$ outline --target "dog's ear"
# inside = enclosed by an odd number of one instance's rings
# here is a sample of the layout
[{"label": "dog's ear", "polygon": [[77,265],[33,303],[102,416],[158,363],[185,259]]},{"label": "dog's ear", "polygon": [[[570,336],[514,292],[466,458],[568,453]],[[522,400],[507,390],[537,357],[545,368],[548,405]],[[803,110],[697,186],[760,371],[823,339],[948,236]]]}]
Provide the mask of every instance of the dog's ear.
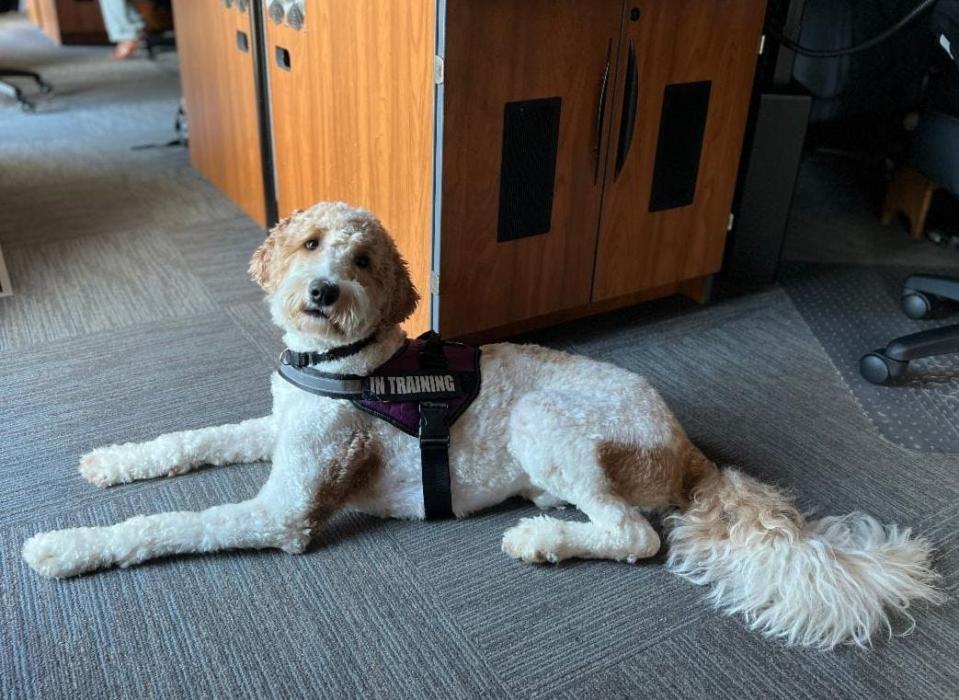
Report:
[{"label": "dog's ear", "polygon": [[394,282],[392,295],[387,312],[384,319],[387,325],[398,325],[412,315],[416,307],[420,297],[412,281],[406,261],[395,247],[391,246],[394,258],[393,267]]},{"label": "dog's ear", "polygon": [[248,270],[249,275],[252,280],[263,289],[269,291],[270,287],[270,272],[272,265],[272,259],[276,245],[275,229],[273,229],[261,245],[256,250],[252,256]]},{"label": "dog's ear", "polygon": [[284,230],[289,224],[292,218],[302,210],[295,210],[292,215],[281,220],[271,229],[267,237],[254,253],[251,259],[248,272],[251,279],[266,291],[273,291],[273,282],[271,273],[273,265],[273,259],[277,249]]}]

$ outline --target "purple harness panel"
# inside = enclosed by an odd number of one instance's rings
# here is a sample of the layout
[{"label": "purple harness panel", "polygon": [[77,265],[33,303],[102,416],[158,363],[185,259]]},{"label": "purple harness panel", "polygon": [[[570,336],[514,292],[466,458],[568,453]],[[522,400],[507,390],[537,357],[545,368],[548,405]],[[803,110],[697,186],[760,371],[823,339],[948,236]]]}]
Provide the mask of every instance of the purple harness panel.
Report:
[{"label": "purple harness panel", "polygon": [[[455,343],[443,343],[442,348],[448,367],[445,371],[458,375],[464,394],[446,401],[446,425],[451,427],[478,395],[481,383],[479,349]],[[415,437],[419,435],[420,414],[418,401],[383,401],[367,399],[357,399],[352,402],[362,410],[387,421],[406,433]],[[385,377],[415,373],[422,370],[420,356],[425,344],[422,339],[408,341],[399,352],[373,372],[369,377]]]}]

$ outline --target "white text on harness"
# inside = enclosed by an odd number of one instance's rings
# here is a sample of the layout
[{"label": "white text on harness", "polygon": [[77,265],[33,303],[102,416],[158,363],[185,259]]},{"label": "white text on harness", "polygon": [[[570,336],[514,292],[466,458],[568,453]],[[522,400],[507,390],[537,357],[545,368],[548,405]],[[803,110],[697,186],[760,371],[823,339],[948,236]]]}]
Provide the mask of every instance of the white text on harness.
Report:
[{"label": "white text on harness", "polygon": [[381,396],[391,395],[393,396],[443,393],[448,392],[456,392],[457,389],[454,376],[450,374],[438,375],[384,376],[376,376],[370,377],[370,388],[374,394]]}]

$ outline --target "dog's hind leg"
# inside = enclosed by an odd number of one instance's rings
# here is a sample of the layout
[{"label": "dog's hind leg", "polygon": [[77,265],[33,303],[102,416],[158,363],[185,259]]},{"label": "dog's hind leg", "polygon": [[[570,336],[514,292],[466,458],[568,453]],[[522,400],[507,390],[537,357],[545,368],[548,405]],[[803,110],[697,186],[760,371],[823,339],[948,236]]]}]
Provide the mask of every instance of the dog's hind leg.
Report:
[{"label": "dog's hind leg", "polygon": [[669,411],[648,384],[633,375],[626,375],[626,380],[602,397],[591,394],[544,390],[530,394],[519,401],[511,414],[509,448],[529,477],[532,486],[571,503],[589,518],[589,522],[570,522],[546,516],[525,519],[504,534],[503,550],[512,556],[531,562],[558,561],[569,558],[601,558],[632,562],[658,553],[661,539],[638,508],[667,506],[682,488],[682,462],[688,442]]},{"label": "dog's hind leg", "polygon": [[234,424],[166,434],[147,442],[116,445],[96,449],[80,458],[80,471],[83,477],[95,485],[102,487],[144,479],[182,474],[202,465],[223,465],[267,460],[271,458],[276,435],[275,423],[271,415]]},{"label": "dog's hind leg", "polygon": [[571,558],[607,559],[632,562],[655,555],[660,547],[660,537],[641,513],[626,503],[610,501],[575,505],[590,518],[590,522],[571,522],[544,515],[524,519],[505,532],[502,543],[503,551],[516,558],[535,563],[556,562]]}]

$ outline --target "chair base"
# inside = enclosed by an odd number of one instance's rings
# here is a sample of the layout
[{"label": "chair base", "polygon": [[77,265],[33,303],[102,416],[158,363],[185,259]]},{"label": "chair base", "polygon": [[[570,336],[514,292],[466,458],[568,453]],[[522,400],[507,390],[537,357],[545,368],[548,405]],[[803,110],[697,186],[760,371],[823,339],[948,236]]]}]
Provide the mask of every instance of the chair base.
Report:
[{"label": "chair base", "polygon": [[[911,360],[946,354],[959,353],[959,324],[922,331],[895,339],[884,348],[867,353],[860,360],[860,373],[869,382],[880,385],[891,384],[905,377]],[[904,313],[911,318],[918,319],[926,317],[938,303],[944,300],[959,301],[959,279],[930,275],[912,275],[905,281],[901,301]]]},{"label": "chair base", "polygon": [[0,68],[0,88],[4,88],[13,96],[24,111],[33,111],[35,107],[33,103],[24,94],[21,88],[15,84],[7,80],[7,78],[26,78],[34,81],[41,93],[47,94],[53,90],[52,86],[48,83],[36,72],[27,70],[7,68]]}]

